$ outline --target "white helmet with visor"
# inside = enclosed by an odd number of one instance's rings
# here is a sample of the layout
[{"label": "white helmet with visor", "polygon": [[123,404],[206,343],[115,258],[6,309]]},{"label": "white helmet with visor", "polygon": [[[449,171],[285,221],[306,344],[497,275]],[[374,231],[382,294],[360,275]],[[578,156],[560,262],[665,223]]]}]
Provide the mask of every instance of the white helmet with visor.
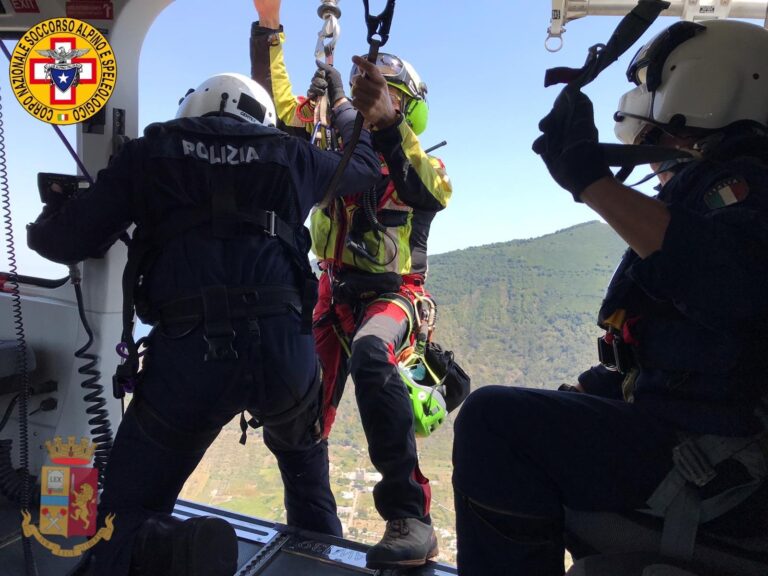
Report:
[{"label": "white helmet with visor", "polygon": [[191,90],[180,100],[176,118],[205,116],[222,114],[237,118],[250,123],[271,127],[276,126],[276,116],[274,104],[266,90],[256,82],[247,76],[236,73],[222,73],[210,77],[195,89]]},{"label": "white helmet with visor", "polygon": [[627,77],[638,86],[622,96],[616,116],[615,133],[619,140],[626,144],[639,143],[652,127],[656,127],[673,134],[683,128],[718,130],[738,121],[749,120],[768,126],[768,30],[754,24],[731,20],[712,20],[700,23],[679,22],[666,29],[641,48],[629,66]]}]

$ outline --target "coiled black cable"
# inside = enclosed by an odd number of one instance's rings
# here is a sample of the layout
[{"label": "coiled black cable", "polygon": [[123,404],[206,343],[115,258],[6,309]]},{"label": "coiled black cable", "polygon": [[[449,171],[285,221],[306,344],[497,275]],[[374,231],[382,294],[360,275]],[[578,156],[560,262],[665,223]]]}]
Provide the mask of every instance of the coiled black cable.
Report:
[{"label": "coiled black cable", "polygon": [[[12,314],[17,343],[17,354],[16,371],[22,377],[22,390],[19,395],[18,405],[19,417],[20,459],[21,481],[20,508],[26,511],[30,509],[30,494],[31,490],[29,470],[28,419],[28,408],[30,389],[27,350],[20,296],[14,240],[5,148],[4,123],[2,109],[2,101],[0,97],[0,204],[2,208],[7,250],[9,272],[7,282],[12,300]],[[36,576],[37,569],[32,552],[30,539],[23,535],[22,540],[27,576]]]},{"label": "coiled black cable", "polygon": [[86,413],[90,416],[89,423],[92,440],[96,445],[94,456],[94,465],[98,472],[98,489],[102,488],[107,460],[113,444],[113,435],[108,412],[105,408],[104,387],[100,383],[101,373],[95,368],[98,361],[98,356],[88,352],[94,340],[93,332],[86,317],[80,280],[79,270],[73,266],[70,270],[70,275],[75,291],[80,319],[88,337],[86,344],[75,352],[74,356],[87,362],[78,368],[78,373],[88,377],[80,384],[83,389],[89,390],[84,399],[89,405],[86,409]]}]

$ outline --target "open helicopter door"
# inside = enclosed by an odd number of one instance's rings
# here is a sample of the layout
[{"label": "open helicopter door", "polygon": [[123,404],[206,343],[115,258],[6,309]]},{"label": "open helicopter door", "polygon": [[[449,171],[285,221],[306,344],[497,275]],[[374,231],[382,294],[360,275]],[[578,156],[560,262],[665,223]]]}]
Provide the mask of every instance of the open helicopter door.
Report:
[{"label": "open helicopter door", "polygon": [[[670,7],[661,13],[662,16],[670,16],[692,21],[730,18],[762,20],[768,29],[768,0],[669,0]],[[552,0],[552,13],[545,46],[551,51],[559,50],[563,42],[563,34],[566,30],[565,25],[574,20],[588,16],[624,16],[638,3],[634,0]]]},{"label": "open helicopter door", "polygon": [[[40,440],[30,447],[30,467],[39,467],[46,457],[43,441],[54,436],[87,436],[90,432],[80,383],[86,378],[77,372],[81,365],[72,353],[87,340],[80,322],[73,289],[67,281],[55,282],[25,276],[22,268],[18,272],[25,335],[36,361],[36,369],[31,375],[32,384],[52,380],[57,383],[58,409],[30,418],[30,436]],[[105,166],[110,156],[124,139],[138,136],[138,70],[140,53],[145,34],[155,18],[172,0],[114,0],[112,18],[89,21],[107,37],[117,58],[119,80],[109,101],[100,113],[76,127],[76,151],[85,171],[92,176]],[[120,335],[121,278],[126,256],[125,246],[118,244],[104,258],[81,263],[82,288],[87,319],[96,330],[90,352],[100,358],[98,367],[105,383],[108,412],[114,427],[119,421],[123,408],[111,395],[111,377],[118,359],[115,350],[115,335]],[[11,46],[28,29],[41,21],[68,15],[64,0],[37,0],[30,2],[1,0],[5,13],[0,14],[0,34]],[[5,283],[4,293],[0,295],[0,338],[5,341],[15,340],[7,272],[0,277]],[[14,138],[24,138],[23,134],[5,133],[5,146],[11,146]],[[10,418],[10,423],[0,434],[4,438],[13,433],[15,418]],[[6,93],[1,104],[5,107],[16,106],[16,102]],[[0,385],[0,411],[8,401]],[[29,10],[15,12],[12,6],[30,6]],[[41,154],[40,171],[45,172],[45,156]],[[27,241],[23,236],[14,240],[17,246]],[[32,184],[25,194],[37,196]],[[7,63],[6,57],[0,54],[0,61]],[[23,223],[15,227],[23,232]],[[101,334],[109,334],[105,341]]]}]

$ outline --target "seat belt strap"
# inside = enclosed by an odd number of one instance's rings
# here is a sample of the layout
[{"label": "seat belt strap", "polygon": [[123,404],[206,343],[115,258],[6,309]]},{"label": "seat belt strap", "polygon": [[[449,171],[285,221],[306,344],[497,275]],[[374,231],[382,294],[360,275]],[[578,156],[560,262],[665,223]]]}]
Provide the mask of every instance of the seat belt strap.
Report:
[{"label": "seat belt strap", "polygon": [[[697,438],[689,437],[673,449],[674,466],[647,501],[650,510],[642,511],[664,518],[661,551],[663,555],[683,559],[690,559],[693,553],[699,524],[713,519],[732,509],[752,495],[768,476],[768,465],[761,446],[768,434],[741,438],[706,435]],[[737,460],[746,468],[753,479],[749,482],[735,486],[703,501],[698,497],[698,489],[709,483],[717,474],[715,466],[730,458]]]}]

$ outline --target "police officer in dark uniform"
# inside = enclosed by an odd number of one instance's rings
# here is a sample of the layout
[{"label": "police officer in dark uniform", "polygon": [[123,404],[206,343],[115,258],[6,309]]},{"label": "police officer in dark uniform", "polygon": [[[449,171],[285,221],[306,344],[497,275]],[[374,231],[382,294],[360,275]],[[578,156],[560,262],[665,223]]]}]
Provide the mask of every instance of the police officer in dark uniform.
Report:
[{"label": "police officer in dark uniform", "polygon": [[[47,207],[28,231],[29,246],[52,261],[71,263],[102,255],[133,222],[137,227],[128,253],[127,282],[143,319],[153,324],[134,398],[121,421],[107,466],[99,513],[100,525],[113,513],[115,531],[110,541],[100,543],[78,572],[108,576],[132,575],[229,575],[236,571],[237,543],[233,529],[220,518],[202,517],[182,522],[170,516],[179,491],[225,423],[246,409],[264,426],[264,442],[276,456],[284,484],[288,525],[341,536],[341,529],[329,483],[327,444],[320,437],[318,370],[310,328],[316,284],[307,259],[308,235],[303,225],[312,205],[322,198],[341,157],[275,130],[275,109],[266,91],[250,78],[232,73],[211,77],[182,100],[176,120],[149,125],[143,137],[127,143],[89,190],[65,203],[58,211]],[[364,131],[337,193],[358,192],[361,180],[372,186],[379,174],[379,162],[372,150],[368,131]],[[349,137],[356,113],[345,100],[334,111],[336,128]]]},{"label": "police officer in dark uniform", "polygon": [[[653,199],[617,182],[605,164],[589,99],[579,91],[561,99],[539,125],[543,133],[534,145],[557,183],[599,214],[630,246],[613,278],[599,314],[599,323],[607,331],[602,340],[603,364],[583,373],[569,392],[490,386],[469,396],[455,424],[454,473],[459,574],[562,576],[564,510],[625,512],[643,508],[660,517],[660,501],[667,513],[665,528],[689,530],[685,538],[665,540],[671,546],[691,546],[679,558],[691,553],[701,509],[676,498],[717,502],[718,491],[729,486],[740,491],[738,510],[721,505],[721,519],[746,512],[752,498],[765,491],[765,463],[758,445],[766,439],[766,422],[759,417],[766,395],[768,328],[768,45],[768,30],[740,21],[678,22],[647,44],[631,64],[628,77],[637,85],[621,99],[615,133],[626,144],[649,143],[690,152],[690,159],[653,166],[663,185]],[[764,514],[761,521],[740,522],[739,529],[763,537],[768,531]],[[720,460],[735,472],[733,477],[714,465]]]}]

